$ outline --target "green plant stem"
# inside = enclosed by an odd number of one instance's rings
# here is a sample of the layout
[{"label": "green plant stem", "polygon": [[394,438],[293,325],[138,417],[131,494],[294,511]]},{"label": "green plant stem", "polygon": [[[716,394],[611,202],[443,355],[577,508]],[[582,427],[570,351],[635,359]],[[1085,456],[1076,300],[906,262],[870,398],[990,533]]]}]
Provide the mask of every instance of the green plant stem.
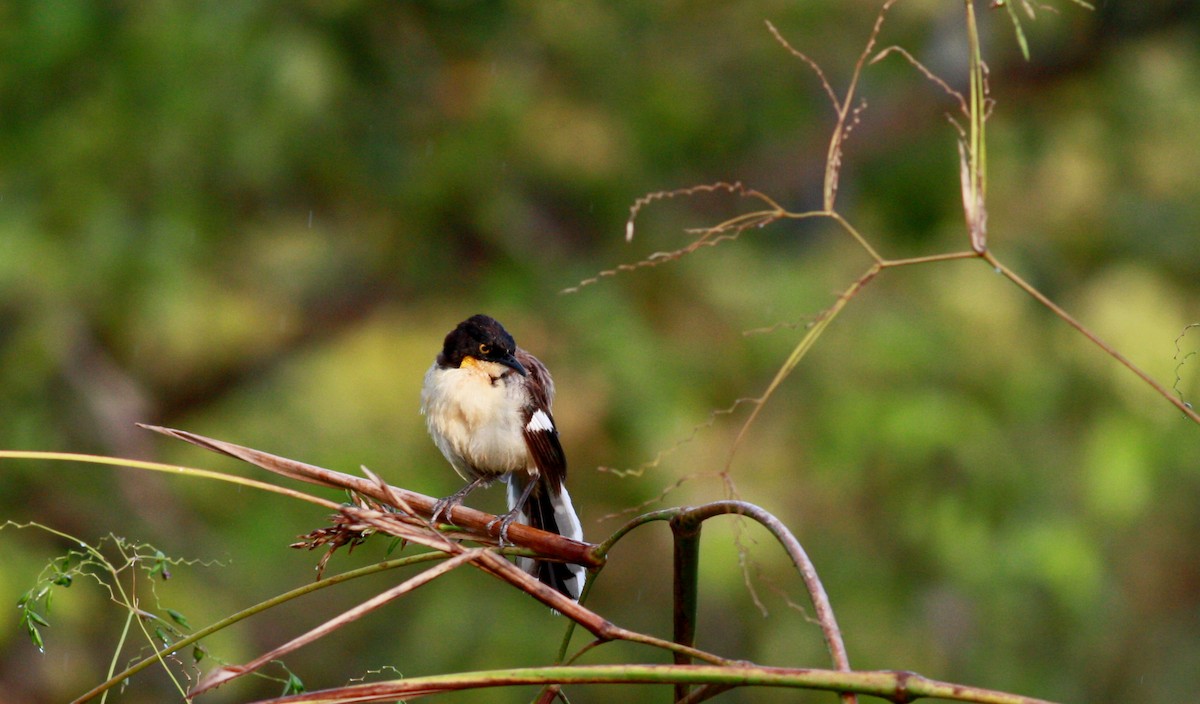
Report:
[{"label": "green plant stem", "polygon": [[66,461],[124,467],[154,471],[193,478],[211,479],[262,490],[313,503],[334,510],[339,510],[341,504],[291,489],[248,478],[215,471],[175,465],[121,458],[76,453],[0,450],[0,459],[21,459]]},{"label": "green plant stem", "polygon": [[854,692],[902,702],[928,697],[985,704],[1049,704],[1045,700],[933,680],[911,672],[895,671],[844,671],[763,667],[751,665],[724,666],[696,665],[594,665],[509,669],[418,677],[350,686],[267,700],[258,704],[307,704],[343,702],[390,702],[403,697],[414,697],[451,691],[538,684],[664,684],[685,683],[698,685],[757,686]]},{"label": "green plant stem", "polygon": [[986,195],[986,136],[985,129],[987,105],[986,100],[986,81],[973,0],[965,0],[969,49],[969,65],[970,93],[969,136],[966,192],[964,196],[964,206],[972,249],[981,254],[987,250],[985,201]]},{"label": "green plant stem", "polygon": [[[130,607],[127,612],[125,621],[111,660],[109,666],[107,673],[112,680],[112,674],[115,669],[125,642],[128,636],[131,625],[136,613],[134,609]],[[146,659],[147,666],[158,660],[158,658],[152,657]],[[106,690],[102,698],[102,702],[106,700],[108,692]],[[172,680],[178,688],[178,684],[172,675]]]},{"label": "green plant stem", "polygon": [[880,263],[881,268],[890,268],[958,260],[971,259],[976,259],[980,257],[979,253],[972,251],[961,251],[955,252],[892,260],[882,260]]},{"label": "green plant stem", "polygon": [[879,273],[884,266],[877,260],[862,276],[848,287],[838,298],[832,306],[824,311],[819,318],[808,330],[778,370],[763,394],[754,400],[754,407],[732,442],[725,461],[724,470],[727,476],[736,453],[751,427],[773,394],[787,378],[849,301]]}]

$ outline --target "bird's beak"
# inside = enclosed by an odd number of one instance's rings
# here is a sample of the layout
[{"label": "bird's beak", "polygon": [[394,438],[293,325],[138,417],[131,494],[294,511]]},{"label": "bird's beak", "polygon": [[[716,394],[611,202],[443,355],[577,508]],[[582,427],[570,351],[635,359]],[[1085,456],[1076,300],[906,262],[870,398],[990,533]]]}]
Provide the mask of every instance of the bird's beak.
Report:
[{"label": "bird's beak", "polygon": [[528,372],[513,355],[506,355],[505,357],[495,360],[496,362],[512,369],[523,376],[528,376]]}]

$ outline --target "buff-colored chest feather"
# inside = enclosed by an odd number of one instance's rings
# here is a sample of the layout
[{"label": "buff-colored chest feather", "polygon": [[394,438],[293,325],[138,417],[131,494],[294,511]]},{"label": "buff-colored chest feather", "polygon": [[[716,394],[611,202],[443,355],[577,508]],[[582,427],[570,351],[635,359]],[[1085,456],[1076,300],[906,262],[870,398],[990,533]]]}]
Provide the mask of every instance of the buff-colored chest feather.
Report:
[{"label": "buff-colored chest feather", "polygon": [[458,474],[466,479],[517,471],[527,471],[534,466],[524,439],[523,407],[524,400],[520,385],[521,377],[502,365],[467,358],[460,368],[441,369],[435,364],[427,371],[422,398],[422,409],[434,441],[451,462]]}]

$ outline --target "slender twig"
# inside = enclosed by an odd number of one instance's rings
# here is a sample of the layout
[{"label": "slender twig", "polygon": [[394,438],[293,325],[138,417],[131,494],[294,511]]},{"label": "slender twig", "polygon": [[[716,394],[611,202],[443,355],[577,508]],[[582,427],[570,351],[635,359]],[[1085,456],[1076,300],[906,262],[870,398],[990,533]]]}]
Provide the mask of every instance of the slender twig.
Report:
[{"label": "slender twig", "polygon": [[1194,422],[1200,423],[1200,416],[1192,407],[1172,393],[1162,384],[1156,380],[1108,343],[1078,321],[1066,311],[1027,282],[988,252],[981,255],[994,269],[1044,306],[1123,366],[1127,368],[1171,403]]},{"label": "slender twig", "polygon": [[949,84],[918,60],[908,51],[902,47],[894,45],[881,50],[870,62],[872,65],[879,62],[892,53],[898,53],[911,65],[927,79],[943,90],[946,94],[955,99],[963,116],[969,116],[970,111],[966,102],[961,93],[951,88]]},{"label": "slender twig", "polygon": [[418,677],[348,686],[261,701],[257,704],[306,704],[344,702],[386,702],[444,692],[548,683],[575,684],[668,684],[683,682],[700,685],[706,684],[814,689],[837,692],[848,691],[880,697],[896,702],[907,702],[926,697],[983,704],[1051,704],[1045,700],[929,679],[913,672],[897,671],[871,671],[845,672],[832,670],[766,667],[750,665],[722,667],[699,665],[593,665],[510,669]]},{"label": "slender twig", "polygon": [[209,673],[190,695],[197,696],[239,677],[256,671],[264,665],[292,651],[316,641],[334,631],[375,611],[390,602],[484,554],[485,550],[477,548],[457,555],[369,599],[361,604],[240,666],[226,666]]},{"label": "slender twig", "polygon": [[828,211],[834,211],[842,162],[843,148],[851,127],[848,120],[852,113],[852,107],[858,85],[862,75],[863,68],[875,46],[887,12],[899,0],[887,0],[879,12],[867,42],[856,63],[845,94],[837,108],[837,122],[832,134],[827,152],[823,196],[823,207]]},{"label": "slender twig", "polygon": [[728,475],[735,455],[748,432],[767,402],[805,356],[828,326],[851,299],[877,275],[882,268],[882,264],[876,262],[838,297],[834,304],[824,311],[795,347],[778,370],[766,389],[754,402],[754,407],[746,421],[742,424],[729,449],[724,467],[724,474]]},{"label": "slender twig", "polygon": [[881,268],[892,268],[949,261],[980,258],[980,254],[974,251],[961,251],[955,252],[900,259],[888,260],[881,263]]},{"label": "slender twig", "polygon": [[0,450],[0,459],[21,459],[54,460],[125,467],[166,473],[174,475],[215,480],[240,485],[305,501],[336,510],[339,505],[335,502],[291,489],[252,479],[210,470],[122,458],[74,453]]}]

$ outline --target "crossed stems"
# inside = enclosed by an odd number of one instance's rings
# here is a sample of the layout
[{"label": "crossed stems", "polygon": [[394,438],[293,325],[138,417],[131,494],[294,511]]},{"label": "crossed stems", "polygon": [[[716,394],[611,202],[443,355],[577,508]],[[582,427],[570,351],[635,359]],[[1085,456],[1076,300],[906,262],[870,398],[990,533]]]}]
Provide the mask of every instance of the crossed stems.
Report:
[{"label": "crossed stems", "polygon": [[[420,583],[410,580],[371,600],[369,609],[354,610],[242,666],[223,668],[192,692],[193,696],[255,669],[290,650],[303,645],[460,565],[469,563],[520,588],[573,621],[564,639],[560,659],[565,653],[576,623],[597,638],[572,658],[601,643],[613,640],[627,640],[673,651],[677,665],[690,664],[694,659],[718,665],[742,664],[695,648],[698,548],[701,523],[718,515],[738,515],[754,520],[766,528],[786,550],[808,590],[832,660],[838,671],[851,671],[845,646],[828,598],[814,568],[800,544],[780,521],[761,508],[741,501],[720,501],[698,506],[657,511],[635,518],[598,546],[582,543],[520,524],[511,525],[508,538],[525,553],[582,564],[593,571],[582,600],[591,589],[610,549],[633,529],[655,521],[669,521],[676,541],[675,598],[675,642],[668,641],[622,628],[537,581],[492,550],[466,549],[456,539],[464,537],[487,545],[500,537],[496,517],[465,507],[455,508],[455,532],[444,532],[427,518],[440,504],[436,499],[388,485],[364,468],[367,478],[345,474],[179,430],[145,425],[149,429],[240,459],[283,476],[353,491],[398,511],[351,505],[339,506],[348,530],[384,532],[445,553],[451,557],[436,573],[430,569]],[[705,685],[688,699],[687,685],[677,685],[677,701],[697,701],[720,690],[719,686]],[[854,701],[854,694],[844,694],[844,701]]]}]

